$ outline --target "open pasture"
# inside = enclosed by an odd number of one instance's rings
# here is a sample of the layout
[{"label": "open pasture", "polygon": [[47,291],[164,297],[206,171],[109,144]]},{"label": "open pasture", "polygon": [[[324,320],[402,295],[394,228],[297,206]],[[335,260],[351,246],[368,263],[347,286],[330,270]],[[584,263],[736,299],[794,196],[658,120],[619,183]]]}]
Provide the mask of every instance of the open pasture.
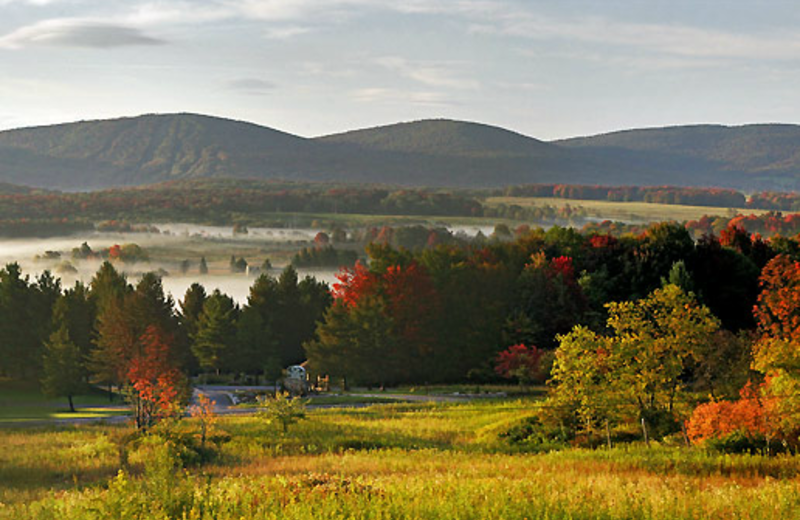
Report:
[{"label": "open pasture", "polygon": [[640,202],[627,202],[549,198],[523,197],[491,197],[486,199],[485,204],[490,207],[502,204],[524,207],[549,206],[560,208],[568,205],[574,207],[581,207],[587,210],[589,216],[597,219],[636,223],[667,221],[679,221],[696,220],[705,215],[714,216],[731,216],[738,213],[759,215],[768,212],[764,210],[741,208],[731,208],[667,204]]},{"label": "open pasture", "polygon": [[[365,408],[313,410],[284,437],[279,427],[254,416],[221,418],[216,427],[231,436],[214,462],[175,473],[161,442],[142,443],[130,452],[128,472],[117,474],[120,464],[118,442],[127,427],[114,425],[0,430],[0,518],[118,518],[255,518],[509,518],[633,518],[652,519],[697,518],[793,519],[800,508],[800,461],[793,457],[732,456],[709,453],[696,448],[638,445],[592,450],[574,448],[542,454],[520,452],[502,443],[496,435],[521,418],[534,413],[532,400],[451,403],[379,405]],[[196,428],[189,419],[178,428]]]}]

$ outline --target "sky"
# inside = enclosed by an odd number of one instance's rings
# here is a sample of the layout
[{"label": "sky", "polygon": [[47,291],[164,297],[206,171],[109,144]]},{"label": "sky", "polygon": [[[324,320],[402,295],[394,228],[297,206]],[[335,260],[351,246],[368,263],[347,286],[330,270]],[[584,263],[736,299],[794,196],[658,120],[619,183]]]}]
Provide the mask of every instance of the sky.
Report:
[{"label": "sky", "polygon": [[742,124],[760,122],[800,123],[800,11],[795,0],[590,0],[0,0],[0,129],[153,113],[195,112],[248,121],[308,137],[385,124],[431,118],[445,118],[483,122],[546,140],[632,128],[699,123]]}]

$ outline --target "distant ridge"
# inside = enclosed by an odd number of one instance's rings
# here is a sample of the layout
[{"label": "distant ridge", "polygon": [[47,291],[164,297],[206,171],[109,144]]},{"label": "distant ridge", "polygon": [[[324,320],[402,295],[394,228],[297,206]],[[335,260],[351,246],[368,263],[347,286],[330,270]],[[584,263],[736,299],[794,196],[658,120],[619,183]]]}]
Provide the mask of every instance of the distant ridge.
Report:
[{"label": "distant ridge", "polygon": [[800,126],[777,124],[736,126],[700,125],[622,131],[601,135],[546,142],[498,127],[477,123],[440,119],[393,124],[309,139],[251,123],[195,114],[152,114],[135,117],[61,124],[0,132],[0,182],[55,189],[86,190],[118,186],[136,186],[176,179],[228,177],[306,181],[361,182],[416,186],[490,187],[527,183],[638,185],[719,186],[748,190],[800,189]]}]

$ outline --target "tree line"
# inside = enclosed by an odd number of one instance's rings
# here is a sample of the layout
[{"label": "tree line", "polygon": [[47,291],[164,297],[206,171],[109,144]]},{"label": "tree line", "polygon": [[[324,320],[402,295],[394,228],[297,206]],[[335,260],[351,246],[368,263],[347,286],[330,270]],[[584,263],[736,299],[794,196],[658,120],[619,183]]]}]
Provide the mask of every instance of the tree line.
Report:
[{"label": "tree line", "polygon": [[589,185],[541,184],[512,186],[505,189],[504,195],[515,197],[550,197],[567,199],[598,200],[625,202],[640,202],[703,206],[740,208],[748,205],[748,198],[742,193],[732,189],[720,188],[665,186],[611,186]]},{"label": "tree line", "polygon": [[[639,235],[620,236],[579,233],[572,229],[533,230],[513,242],[493,241],[465,246],[449,245],[414,251],[376,244],[367,247],[371,262],[343,272],[333,288],[334,300],[317,329],[316,337],[305,345],[311,369],[372,386],[410,383],[483,382],[499,375],[551,381],[553,389],[533,430],[544,438],[601,437],[603,429],[610,444],[612,430],[629,436],[641,421],[646,436],[683,435],[684,439],[705,440],[743,431],[750,435],[747,446],[770,439],[797,447],[800,430],[796,390],[800,385],[794,367],[800,358],[796,315],[800,310],[800,258],[797,240],[777,237],[769,241],[734,226],[695,241],[681,224],[659,223]],[[711,396],[711,404],[703,404],[703,396]]]},{"label": "tree line", "polygon": [[85,390],[90,383],[136,389],[135,396],[148,396],[143,403],[173,402],[174,394],[186,390],[186,377],[205,372],[227,372],[278,379],[282,367],[304,361],[303,343],[311,339],[317,322],[332,300],[327,285],[309,277],[300,280],[294,268],[288,266],[277,279],[264,274],[257,278],[251,288],[247,303],[241,306],[218,290],[208,294],[201,284],[192,284],[178,306],[164,291],[159,276],[147,272],[134,285],[109,262],[104,262],[87,286],[79,282],[64,290],[59,281],[46,272],[32,280],[22,274],[18,264],[9,264],[0,271],[0,375],[42,380],[45,391],[52,395],[73,396]]},{"label": "tree line", "polygon": [[[540,380],[596,382],[582,394],[565,383],[567,402],[553,401],[553,409],[568,411],[557,420],[575,431],[596,431],[599,424],[619,418],[598,413],[626,391],[625,406],[653,423],[676,426],[688,412],[688,388],[720,398],[734,398],[748,380],[758,388],[769,388],[769,373],[788,367],[764,354],[756,335],[791,353],[794,348],[793,303],[800,300],[798,240],[779,237],[765,239],[734,226],[695,241],[684,226],[661,222],[636,235],[585,234],[570,228],[522,230],[515,240],[508,229],[497,230],[492,239],[406,249],[379,242],[367,246],[369,262],[342,271],[332,289],[310,277],[300,281],[291,266],[276,279],[263,275],[252,285],[247,304],[241,307],[219,291],[209,294],[198,283],[189,288],[178,308],[164,292],[159,278],[150,272],[133,285],[109,263],[103,264],[90,283],[63,290],[48,272],[31,281],[12,263],[0,272],[0,331],[3,351],[0,360],[1,373],[37,376],[51,388],[64,378],[82,385],[88,381],[134,388],[145,403],[142,421],[190,374],[228,372],[274,377],[282,366],[307,360],[312,371],[367,385],[410,383],[485,382],[497,379],[500,364],[514,372],[524,365],[513,358],[527,355]],[[590,362],[591,374],[585,378],[573,371]],[[598,388],[609,389],[599,404],[583,403],[601,398]],[[51,389],[67,396],[75,389]]]}]

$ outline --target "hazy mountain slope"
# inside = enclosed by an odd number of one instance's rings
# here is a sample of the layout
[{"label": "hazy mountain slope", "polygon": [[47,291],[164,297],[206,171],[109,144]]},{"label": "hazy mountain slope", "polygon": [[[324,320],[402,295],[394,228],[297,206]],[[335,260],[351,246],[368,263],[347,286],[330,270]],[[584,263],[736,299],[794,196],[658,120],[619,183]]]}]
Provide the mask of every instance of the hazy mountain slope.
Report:
[{"label": "hazy mountain slope", "polygon": [[777,186],[800,188],[800,128],[788,125],[758,125],[737,128],[699,126],[629,131],[548,143],[504,129],[476,123],[447,120],[431,120],[397,124],[308,139],[253,124],[194,114],[170,114],[74,123],[0,132],[0,182],[73,190],[148,184],[167,180],[216,177],[385,183],[424,186],[482,187],[526,183],[541,183],[728,186],[744,189],[773,188]]},{"label": "hazy mountain slope", "polygon": [[432,155],[482,157],[538,155],[566,155],[559,148],[536,139],[501,128],[477,123],[439,119],[402,123],[359,130],[322,137],[319,141],[330,143],[345,143],[358,146],[366,149]]},{"label": "hazy mountain slope", "polygon": [[605,149],[607,153],[625,150],[654,155],[654,159],[660,155],[703,161],[710,167],[720,171],[739,172],[745,173],[751,184],[797,184],[800,177],[800,126],[780,124],[762,124],[731,127],[716,125],[700,125],[634,130],[564,140],[554,143],[565,147],[594,150]]},{"label": "hazy mountain slope", "polygon": [[448,120],[427,120],[371,128],[327,136],[317,139],[323,142],[349,145],[359,152],[391,151],[399,154],[407,164],[420,164],[415,168],[424,168],[432,172],[446,173],[441,185],[498,185],[518,183],[650,184],[665,184],[667,178],[670,183],[691,185],[706,184],[736,185],[736,176],[728,174],[722,179],[714,178],[719,169],[717,165],[702,157],[690,157],[666,153],[661,150],[646,150],[599,147],[562,146],[558,143],[548,143],[500,128],[482,124]]},{"label": "hazy mountain slope", "polygon": [[[221,176],[264,176],[277,167],[282,174],[284,166],[293,157],[304,155],[309,144],[305,139],[253,124],[190,114],[148,115],[139,117],[74,123],[9,131],[0,133],[0,155],[4,164],[9,149],[26,151],[35,165],[37,185],[48,168],[57,186],[71,188],[142,184],[176,178]],[[14,162],[17,170],[25,168],[24,160],[19,158]],[[13,168],[2,168],[1,173]],[[58,172],[60,165],[66,171]]]}]

